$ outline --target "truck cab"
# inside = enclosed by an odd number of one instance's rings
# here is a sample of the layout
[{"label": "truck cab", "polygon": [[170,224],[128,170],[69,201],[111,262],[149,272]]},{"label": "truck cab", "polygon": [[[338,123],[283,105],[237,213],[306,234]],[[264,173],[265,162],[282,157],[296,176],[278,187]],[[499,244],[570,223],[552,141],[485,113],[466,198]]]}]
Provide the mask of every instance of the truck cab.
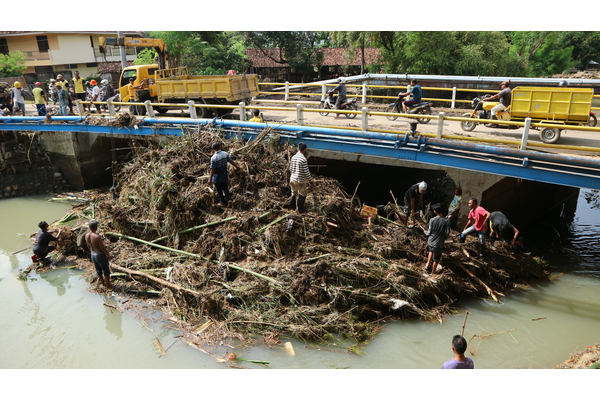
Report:
[{"label": "truck cab", "polygon": [[160,67],[156,64],[149,64],[147,65],[135,65],[124,68],[122,72],[119,83],[119,91],[122,101],[127,102],[129,101],[129,93],[127,85],[129,84],[129,79],[133,77],[135,80],[133,85],[138,85],[144,81],[147,83],[146,89],[149,91],[150,97],[154,98],[157,97],[157,91],[155,81],[155,73]]}]

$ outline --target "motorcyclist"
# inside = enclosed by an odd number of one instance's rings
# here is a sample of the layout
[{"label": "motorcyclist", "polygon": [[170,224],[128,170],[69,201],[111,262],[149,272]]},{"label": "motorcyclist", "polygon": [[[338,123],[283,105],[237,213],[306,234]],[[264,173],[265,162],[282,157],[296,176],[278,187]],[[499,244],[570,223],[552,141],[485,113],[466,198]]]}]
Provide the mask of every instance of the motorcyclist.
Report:
[{"label": "motorcyclist", "polygon": [[[341,105],[346,102],[346,93],[347,95],[346,85],[343,79],[339,77],[338,81],[338,85],[328,92],[331,96],[333,93],[337,93],[337,97],[335,105],[335,109],[339,110],[340,108],[341,110]],[[335,119],[339,117],[339,114],[336,113]]]},{"label": "motorcyclist", "polygon": [[501,91],[495,95],[492,96],[485,99],[487,101],[492,101],[498,99],[500,103],[491,109],[491,119],[497,119],[496,114],[507,109],[511,105],[511,100],[512,92],[509,86],[509,81],[503,81],[500,86]]},{"label": "motorcyclist", "polygon": [[399,99],[405,96],[411,96],[411,98],[406,100],[402,102],[402,105],[404,113],[407,113],[409,108],[413,107],[422,101],[422,90],[416,79],[411,79],[409,87],[410,87],[408,91],[398,95]]}]

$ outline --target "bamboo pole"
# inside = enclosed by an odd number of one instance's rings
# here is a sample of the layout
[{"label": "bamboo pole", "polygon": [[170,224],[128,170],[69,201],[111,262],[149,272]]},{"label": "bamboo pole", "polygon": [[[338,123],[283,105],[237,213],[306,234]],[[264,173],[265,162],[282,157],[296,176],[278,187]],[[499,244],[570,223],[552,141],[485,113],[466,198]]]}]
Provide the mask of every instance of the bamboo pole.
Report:
[{"label": "bamboo pole", "polygon": [[258,229],[257,232],[258,233],[262,232],[270,227],[275,224],[279,222],[288,217],[288,215],[286,214],[280,217],[268,224]]},{"label": "bamboo pole", "polygon": [[[181,231],[177,232],[177,234],[187,233],[196,230],[202,229],[208,227],[217,225],[233,220],[237,218],[238,217],[234,216],[225,219],[204,224],[185,229]],[[170,236],[167,235],[160,237],[151,241],[151,243],[155,243],[163,240],[168,238]]]},{"label": "bamboo pole", "polygon": [[[106,235],[118,237],[123,238],[134,241],[165,250],[185,255],[191,257],[200,259],[218,264],[220,264],[219,262],[200,255],[164,246],[133,237],[114,232],[107,232]],[[244,268],[232,263],[222,263],[226,266],[252,275],[271,282],[281,286],[279,282],[274,279],[253,271]]]},{"label": "bamboo pole", "polygon": [[464,332],[466,324],[467,318],[469,314],[469,311],[466,311],[462,327],[461,332],[461,336],[465,337],[464,336]]},{"label": "bamboo pole", "polygon": [[111,262],[111,268],[120,272],[123,272],[132,275],[140,276],[164,286],[168,287],[175,290],[184,291],[197,297],[201,296],[199,292],[189,289],[183,287],[179,285],[157,277],[145,273],[120,266]]},{"label": "bamboo pole", "polygon": [[469,276],[475,280],[484,287],[488,294],[492,297],[495,302],[499,302],[498,298],[495,295],[492,289],[487,285],[479,278],[465,267],[462,264],[458,263],[458,264]]},{"label": "bamboo pole", "polygon": [[387,222],[398,226],[403,227],[403,225],[399,224],[398,223],[387,218],[382,216],[379,216],[377,217]]}]

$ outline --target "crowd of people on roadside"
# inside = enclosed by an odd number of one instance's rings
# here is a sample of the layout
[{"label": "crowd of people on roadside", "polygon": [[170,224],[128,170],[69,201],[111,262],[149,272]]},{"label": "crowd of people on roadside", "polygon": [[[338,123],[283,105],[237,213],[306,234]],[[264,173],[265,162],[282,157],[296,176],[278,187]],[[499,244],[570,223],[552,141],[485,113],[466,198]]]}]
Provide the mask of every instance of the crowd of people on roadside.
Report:
[{"label": "crowd of people on roadside", "polygon": [[[105,102],[110,98],[114,96],[115,92],[110,82],[106,79],[101,80],[100,85],[94,78],[89,81],[85,81],[80,77],[79,71],[75,71],[74,76],[70,81],[66,80],[62,74],[58,74],[56,79],[53,78],[45,85],[38,81],[34,83],[34,87],[31,92],[36,110],[38,116],[55,115],[65,116],[74,114],[73,107],[75,101],[92,101],[87,105],[87,112],[91,113],[93,102]],[[10,110],[5,110],[4,113],[10,112],[13,114],[19,113],[24,116],[26,115],[25,100],[26,90],[20,81],[15,81],[11,90]],[[94,104],[96,112],[100,113],[103,109],[102,105]],[[43,89],[46,85],[47,89]]]}]

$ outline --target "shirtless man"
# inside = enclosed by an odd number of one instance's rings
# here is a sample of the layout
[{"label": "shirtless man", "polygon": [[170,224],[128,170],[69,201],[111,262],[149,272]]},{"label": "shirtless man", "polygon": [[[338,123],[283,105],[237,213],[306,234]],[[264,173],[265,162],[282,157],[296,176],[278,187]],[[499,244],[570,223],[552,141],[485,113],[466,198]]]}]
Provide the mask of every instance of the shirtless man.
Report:
[{"label": "shirtless man", "polygon": [[98,221],[94,219],[88,223],[90,231],[85,236],[86,243],[91,252],[91,258],[93,262],[101,284],[105,285],[107,288],[111,288],[109,262],[111,257],[103,242],[101,236],[96,233],[98,226]]}]

